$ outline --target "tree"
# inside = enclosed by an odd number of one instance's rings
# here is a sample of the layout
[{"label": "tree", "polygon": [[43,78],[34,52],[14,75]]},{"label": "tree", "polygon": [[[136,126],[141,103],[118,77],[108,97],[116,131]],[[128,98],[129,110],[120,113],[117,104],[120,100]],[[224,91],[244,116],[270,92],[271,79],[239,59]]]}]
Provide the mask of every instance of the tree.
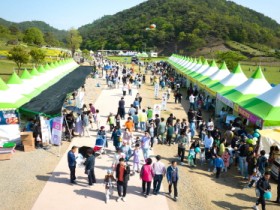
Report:
[{"label": "tree", "polygon": [[8,59],[14,61],[16,64],[18,68],[18,74],[20,70],[22,65],[27,63],[29,60],[29,56],[28,52],[23,49],[23,48],[19,46],[16,46],[12,48],[9,52]]},{"label": "tree", "polygon": [[54,46],[59,46],[60,44],[58,40],[56,38],[52,32],[46,32],[44,35],[44,39],[47,45]]},{"label": "tree", "polygon": [[44,39],[43,34],[41,30],[35,27],[30,27],[32,28],[28,28],[25,32],[23,39],[23,41],[29,44],[41,45],[44,44]]},{"label": "tree", "polygon": [[29,53],[32,59],[32,61],[35,65],[37,67],[38,65],[43,63],[45,59],[46,55],[44,51],[40,49],[36,48],[37,49],[32,49]]},{"label": "tree", "polygon": [[238,63],[238,62],[242,61],[247,60],[247,57],[243,55],[239,52],[235,51],[230,51],[224,52],[218,51],[216,54],[219,64],[220,63],[224,61],[226,62],[228,68],[232,70],[233,69],[235,68]]},{"label": "tree", "polygon": [[72,28],[68,31],[67,40],[68,46],[70,49],[72,54],[72,58],[73,57],[76,50],[77,49],[79,49],[80,45],[82,42],[82,38],[78,30],[77,30],[73,28]]}]

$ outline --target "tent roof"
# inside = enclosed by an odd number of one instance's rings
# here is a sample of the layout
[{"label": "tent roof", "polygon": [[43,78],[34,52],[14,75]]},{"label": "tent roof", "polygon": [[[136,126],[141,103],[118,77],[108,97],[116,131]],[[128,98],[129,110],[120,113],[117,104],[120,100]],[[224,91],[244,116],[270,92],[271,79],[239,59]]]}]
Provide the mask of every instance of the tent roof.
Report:
[{"label": "tent roof", "polygon": [[261,73],[261,68],[258,68],[256,72],[252,75],[253,76],[240,85],[231,90],[224,93],[222,95],[234,102],[236,103],[240,103],[242,101],[252,98],[261,94],[271,89],[271,87],[264,77],[262,71]]},{"label": "tent roof", "polygon": [[38,69],[37,71],[40,73],[44,73],[47,69],[45,68],[41,65]]},{"label": "tent roof", "polygon": [[14,72],[9,79],[7,83],[8,84],[22,84],[22,82],[19,76]]},{"label": "tent roof", "polygon": [[30,73],[29,73],[27,69],[24,69],[24,70],[20,78],[23,79],[31,79],[32,77]]},{"label": "tent roof", "polygon": [[203,80],[200,82],[202,83],[208,86],[209,86],[219,81],[220,81],[226,77],[230,74],[230,72],[227,67],[225,62],[224,61],[222,65],[221,65],[220,69],[213,73],[210,77]]},{"label": "tent roof", "polygon": [[30,74],[33,76],[35,76],[40,75],[40,74],[36,68],[35,67],[31,70]]},{"label": "tent roof", "polygon": [[8,89],[9,88],[5,82],[3,81],[1,77],[0,78],[0,91],[3,91]]},{"label": "tent roof", "polygon": [[259,95],[271,89],[271,86],[267,81],[264,76],[260,67],[257,68],[257,69],[249,79],[245,82],[239,86],[234,89],[244,94],[254,94]]},{"label": "tent roof", "polygon": [[257,97],[259,99],[273,106],[274,107],[280,107],[280,84],[278,84],[278,85],[272,88],[266,92],[265,92]]},{"label": "tent roof", "polygon": [[264,120],[265,121],[265,125],[274,126],[279,125],[280,127],[280,84],[275,87],[267,91],[255,98],[252,98],[248,100],[241,102],[240,105],[241,106],[247,110],[258,116]]},{"label": "tent roof", "polygon": [[241,68],[240,64],[238,64],[231,73],[219,82],[216,83],[209,86],[212,90],[221,93],[230,90],[243,83],[247,80],[247,78],[243,72]]},{"label": "tent roof", "polygon": [[213,74],[214,73],[219,70],[216,64],[215,60],[213,60],[210,66],[207,68],[202,72],[195,76],[194,75],[194,79],[198,80],[196,81],[201,81],[206,78]]}]

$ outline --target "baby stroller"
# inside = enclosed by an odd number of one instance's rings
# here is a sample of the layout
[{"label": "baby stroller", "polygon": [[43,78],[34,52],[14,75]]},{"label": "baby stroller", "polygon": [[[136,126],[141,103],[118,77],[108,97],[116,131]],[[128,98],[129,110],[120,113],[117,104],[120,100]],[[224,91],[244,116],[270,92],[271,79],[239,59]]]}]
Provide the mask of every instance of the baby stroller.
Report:
[{"label": "baby stroller", "polygon": [[95,153],[100,155],[101,154],[106,154],[106,152],[104,148],[105,148],[106,140],[107,139],[102,138],[104,137],[98,136],[97,137],[94,148],[93,149],[93,150]]}]

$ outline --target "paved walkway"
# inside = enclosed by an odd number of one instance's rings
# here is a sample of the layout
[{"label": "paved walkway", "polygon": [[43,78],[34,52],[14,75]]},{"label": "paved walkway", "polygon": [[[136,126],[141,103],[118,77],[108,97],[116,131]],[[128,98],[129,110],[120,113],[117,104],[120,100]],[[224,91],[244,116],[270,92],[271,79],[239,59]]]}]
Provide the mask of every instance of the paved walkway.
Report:
[{"label": "paved walkway", "polygon": [[[88,187],[87,177],[84,173],[84,168],[76,168],[77,185],[73,185],[69,183],[69,171],[67,163],[67,151],[63,156],[61,160],[53,172],[52,175],[39,196],[32,209],[35,210],[59,210],[96,209],[100,209],[104,210],[108,209],[112,210],[125,209],[141,210],[145,209],[149,210],[152,209],[169,210],[166,198],[163,193],[157,196],[153,195],[145,199],[141,194],[141,181],[138,174],[131,176],[128,186],[128,193],[126,197],[126,202],[120,201],[116,203],[117,193],[115,187],[114,198],[110,200],[108,204],[105,203],[105,200],[103,180],[107,169],[111,167],[114,148],[111,141],[109,143],[109,150],[106,155],[102,155],[101,158],[96,158],[96,163],[95,172],[98,183],[91,187]],[[101,111],[102,121],[101,125],[105,124],[107,116],[111,112],[115,113],[117,111],[118,103],[121,97],[121,89],[103,90],[101,93],[94,106]],[[94,146],[95,140],[96,132],[91,132],[93,137],[87,137],[75,138],[69,147],[69,151],[73,145],[82,146]],[[133,90],[133,96],[125,96],[126,107],[130,106],[136,94],[137,90]],[[161,190],[163,191],[163,186]]]}]

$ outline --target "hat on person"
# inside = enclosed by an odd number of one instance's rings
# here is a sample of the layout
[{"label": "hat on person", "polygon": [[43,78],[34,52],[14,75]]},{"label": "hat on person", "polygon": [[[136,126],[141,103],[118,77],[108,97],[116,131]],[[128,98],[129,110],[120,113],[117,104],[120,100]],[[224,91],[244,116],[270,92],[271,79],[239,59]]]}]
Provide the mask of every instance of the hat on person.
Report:
[{"label": "hat on person", "polygon": [[111,168],[110,170],[109,168],[107,171],[107,174],[111,174],[112,172]]}]

